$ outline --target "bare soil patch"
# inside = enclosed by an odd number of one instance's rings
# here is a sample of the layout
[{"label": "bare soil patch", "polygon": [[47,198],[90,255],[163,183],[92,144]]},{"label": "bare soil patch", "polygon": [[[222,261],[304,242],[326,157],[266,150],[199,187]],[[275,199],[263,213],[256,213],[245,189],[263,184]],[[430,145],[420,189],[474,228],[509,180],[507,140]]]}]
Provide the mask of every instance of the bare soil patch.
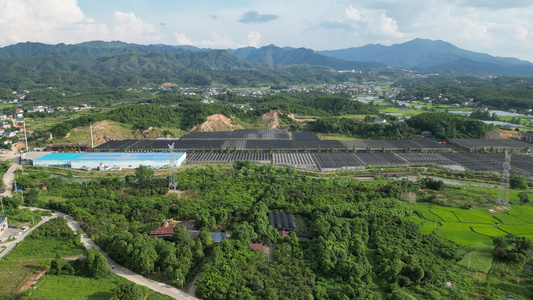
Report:
[{"label": "bare soil patch", "polygon": [[19,294],[22,293],[27,290],[35,283],[36,283],[39,278],[43,276],[46,272],[46,268],[45,267],[41,267],[37,269],[34,274],[32,274],[28,280],[26,282],[18,291]]},{"label": "bare soil patch", "polygon": [[206,121],[203,123],[193,127],[191,131],[209,132],[220,131],[231,131],[237,129],[242,129],[243,127],[235,123],[229,118],[224,115],[220,114],[216,114],[208,117]]},{"label": "bare soil patch", "polygon": [[262,122],[266,124],[268,129],[278,129],[280,128],[279,117],[279,112],[274,110],[272,110],[262,115]]}]

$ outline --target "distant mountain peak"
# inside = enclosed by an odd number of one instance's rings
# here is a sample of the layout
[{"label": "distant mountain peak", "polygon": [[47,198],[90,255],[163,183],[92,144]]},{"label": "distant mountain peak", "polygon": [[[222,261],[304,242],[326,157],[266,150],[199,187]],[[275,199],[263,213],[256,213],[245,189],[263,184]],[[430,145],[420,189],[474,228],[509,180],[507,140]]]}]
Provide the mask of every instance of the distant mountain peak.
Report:
[{"label": "distant mountain peak", "polygon": [[427,69],[439,66],[443,66],[449,63],[454,63],[460,59],[467,59],[474,62],[487,63],[494,65],[522,67],[529,66],[533,66],[530,62],[523,61],[513,58],[509,58],[495,57],[487,54],[470,51],[459,48],[451,43],[440,40],[434,40],[417,38],[400,44],[394,44],[390,46],[372,45],[336,50],[321,51],[321,53],[331,57],[352,61],[371,61],[389,65],[395,67],[411,69]]}]

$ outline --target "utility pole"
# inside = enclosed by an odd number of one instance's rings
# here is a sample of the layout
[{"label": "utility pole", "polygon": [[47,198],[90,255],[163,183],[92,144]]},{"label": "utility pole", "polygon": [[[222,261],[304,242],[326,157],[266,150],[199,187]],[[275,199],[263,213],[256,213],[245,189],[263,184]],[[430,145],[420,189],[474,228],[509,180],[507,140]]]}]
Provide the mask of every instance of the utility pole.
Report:
[{"label": "utility pole", "polygon": [[[27,152],[29,151],[28,142],[26,129],[25,122],[24,120],[23,124],[25,139],[26,152]],[[22,163],[22,156],[21,158],[21,165]]]},{"label": "utility pole", "polygon": [[94,147],[93,132],[92,126],[92,122],[90,122],[90,126],[91,142],[91,149],[95,148]]},{"label": "utility pole", "polygon": [[169,190],[174,190],[175,192],[178,188],[178,180],[176,172],[176,168],[174,148],[174,142],[172,145],[168,145],[169,147]]}]

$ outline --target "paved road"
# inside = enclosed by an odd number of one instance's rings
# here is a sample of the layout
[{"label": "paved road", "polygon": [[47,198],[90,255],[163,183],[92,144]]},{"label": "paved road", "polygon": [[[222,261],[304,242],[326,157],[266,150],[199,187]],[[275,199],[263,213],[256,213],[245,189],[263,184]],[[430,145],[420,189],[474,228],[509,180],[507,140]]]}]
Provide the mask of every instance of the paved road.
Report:
[{"label": "paved road", "polygon": [[15,157],[13,163],[3,176],[3,180],[5,189],[4,193],[0,194],[1,197],[12,197],[12,189],[14,177],[14,171],[21,168],[21,166],[18,162],[20,159],[20,157]]}]

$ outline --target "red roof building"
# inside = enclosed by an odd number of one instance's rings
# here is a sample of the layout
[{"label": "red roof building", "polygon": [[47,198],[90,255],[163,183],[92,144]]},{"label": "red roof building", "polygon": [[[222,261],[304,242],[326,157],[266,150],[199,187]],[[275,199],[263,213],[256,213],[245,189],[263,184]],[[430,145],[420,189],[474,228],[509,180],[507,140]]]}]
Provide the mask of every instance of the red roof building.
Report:
[{"label": "red roof building", "polygon": [[257,243],[251,243],[253,244],[249,244],[249,248],[256,250],[263,251],[263,244]]}]

